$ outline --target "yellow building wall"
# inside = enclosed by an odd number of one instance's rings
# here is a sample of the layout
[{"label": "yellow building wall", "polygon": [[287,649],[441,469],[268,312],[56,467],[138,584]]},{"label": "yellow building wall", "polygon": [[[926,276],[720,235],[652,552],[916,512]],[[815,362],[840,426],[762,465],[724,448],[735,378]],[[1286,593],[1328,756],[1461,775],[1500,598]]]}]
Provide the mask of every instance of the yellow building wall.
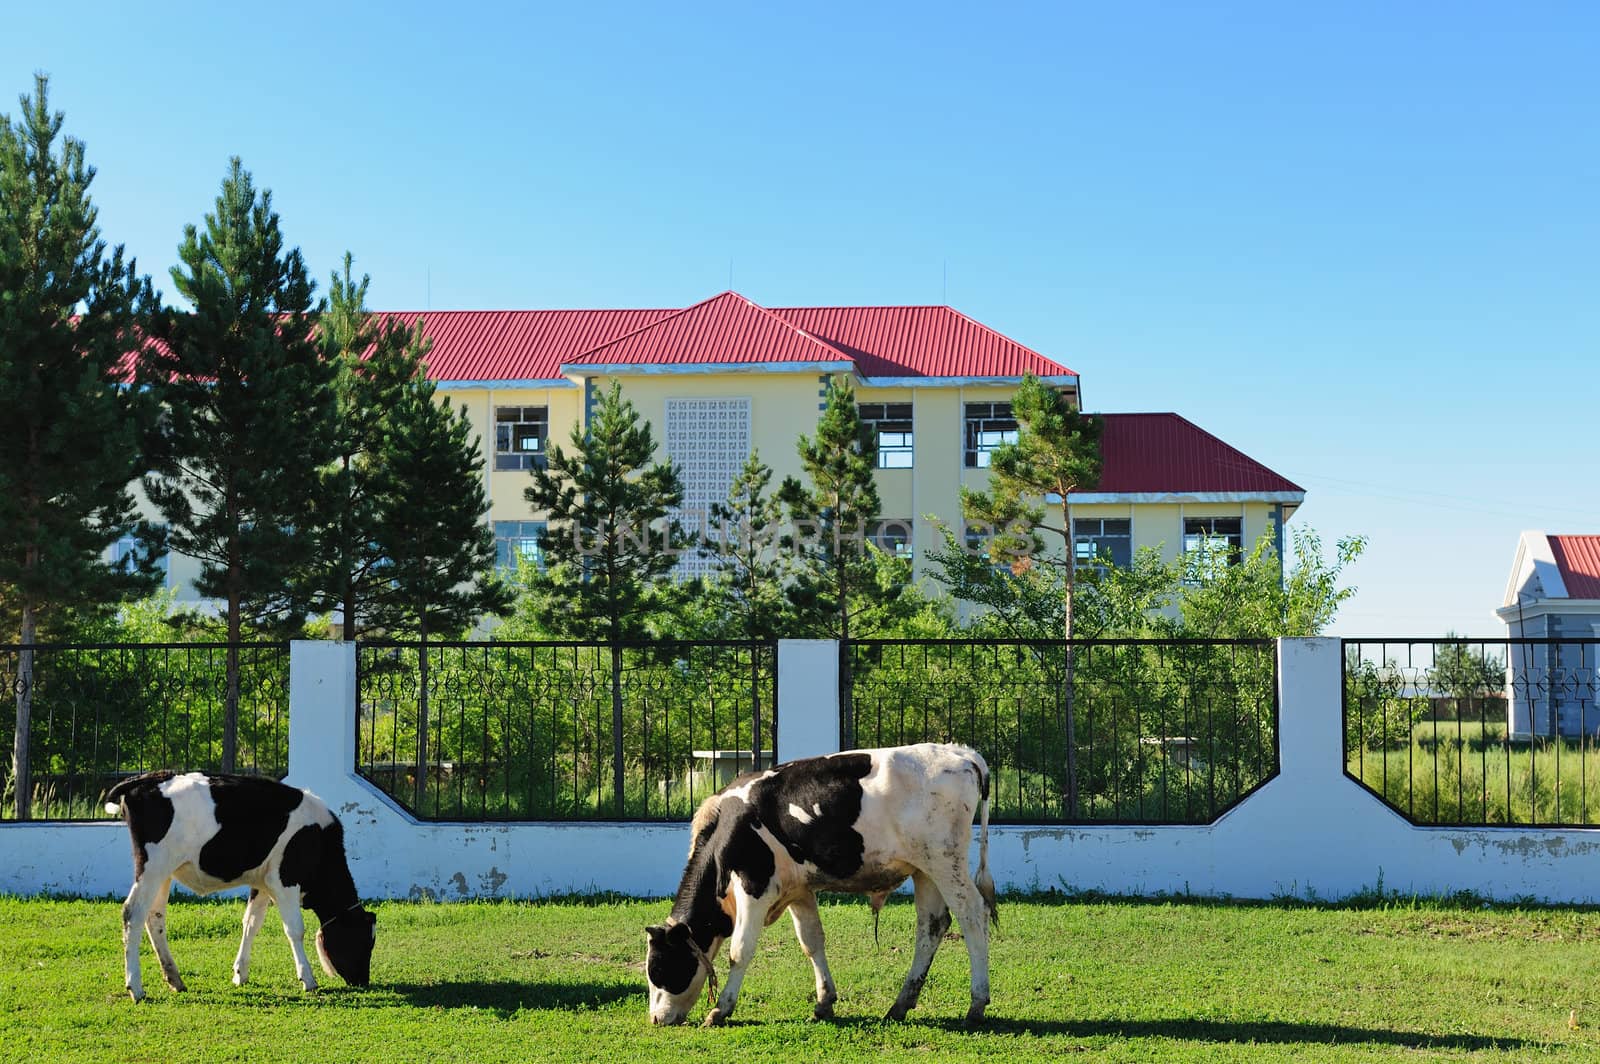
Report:
[{"label": "yellow building wall", "polygon": [[[1086,504],[1074,502],[1072,509],[1074,520],[1097,518],[1131,520],[1132,545],[1135,551],[1147,547],[1159,549],[1164,560],[1172,561],[1182,552],[1184,520],[1191,518],[1242,518],[1243,548],[1248,552],[1261,536],[1272,531],[1273,504],[1261,502],[1235,503],[1116,503]],[[1060,507],[1051,507],[1056,523],[1060,523]]]},{"label": "yellow building wall", "polygon": [[[1013,390],[1008,387],[922,387],[874,388],[857,386],[858,403],[912,402],[914,451],[912,468],[876,471],[883,519],[911,520],[917,571],[921,575],[927,567],[922,555],[938,546],[940,537],[932,518],[960,528],[959,486],[986,487],[988,471],[963,467],[964,403],[1009,401]],[[751,402],[752,445],[775,472],[775,483],[786,476],[803,476],[796,447],[801,434],[814,435],[825,385],[819,372],[792,373],[697,373],[620,375],[594,378],[593,387],[597,394],[618,380],[624,395],[652,427],[662,457],[668,457],[664,445],[667,399],[748,398]],[[450,403],[465,404],[482,443],[494,521],[540,519],[522,496],[530,478],[525,471],[494,470],[494,407],[544,404],[549,410],[551,442],[564,445],[584,414],[584,379],[573,378],[574,387],[543,389],[459,389],[441,393]]]},{"label": "yellow building wall", "polygon": [[[775,472],[774,488],[785,475],[801,475],[797,444],[800,434],[814,435],[824,386],[818,371],[794,373],[757,373],[653,374],[616,377],[623,394],[651,425],[659,456],[665,458],[666,408],[667,399],[750,399],[751,446]],[[613,378],[596,378],[594,385],[596,396],[609,387]]]},{"label": "yellow building wall", "polygon": [[[964,466],[964,406],[968,403],[1009,401],[1013,389],[1007,386],[870,388],[857,385],[857,399],[864,403],[911,402],[913,407],[914,456],[911,468],[876,471],[883,519],[912,520],[916,574],[926,578],[930,568],[924,555],[941,544],[938,522],[960,531],[959,488],[986,489],[989,471]],[[663,458],[667,399],[746,398],[750,399],[752,444],[777,477],[802,475],[796,447],[801,434],[814,435],[824,386],[819,372],[791,373],[702,373],[618,375],[624,395],[651,425]],[[528,471],[494,469],[495,408],[506,406],[544,406],[548,409],[550,444],[565,446],[585,415],[585,381],[574,377],[570,387],[441,389],[438,400],[465,409],[480,442],[491,509],[489,521],[539,520],[523,496],[531,481]],[[1074,503],[1075,518],[1130,518],[1134,549],[1158,546],[1164,559],[1173,560],[1182,551],[1183,521],[1190,517],[1242,517],[1245,549],[1272,529],[1272,503]],[[184,599],[193,598],[192,582],[199,565],[191,558],[172,556],[169,582]],[[1046,548],[1057,554],[1063,547],[1059,537],[1046,535]],[[612,377],[594,378],[595,394],[609,386]],[[1061,526],[1060,507],[1051,507],[1050,523]]]},{"label": "yellow building wall", "polygon": [[580,423],[583,405],[581,381],[577,387],[532,389],[440,389],[438,398],[453,408],[464,407],[467,411],[484,460],[487,492],[491,503],[490,520],[527,520],[533,516],[522,494],[531,482],[528,470],[495,470],[495,408],[511,406],[545,406],[548,411],[551,443],[567,446],[572,428]]}]

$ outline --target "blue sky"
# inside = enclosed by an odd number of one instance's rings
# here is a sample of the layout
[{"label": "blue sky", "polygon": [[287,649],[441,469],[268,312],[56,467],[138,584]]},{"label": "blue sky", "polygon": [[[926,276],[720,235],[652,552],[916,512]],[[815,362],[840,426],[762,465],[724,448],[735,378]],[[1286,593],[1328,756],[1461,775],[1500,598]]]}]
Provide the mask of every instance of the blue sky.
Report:
[{"label": "blue sky", "polygon": [[233,153],[272,191],[288,232],[323,281],[347,247],[373,279],[370,303],[387,309],[687,305],[732,286],[765,304],[947,302],[1082,373],[1087,407],[1107,411],[1176,410],[1309,490],[1294,524],[1372,539],[1350,578],[1360,588],[1334,632],[1368,635],[1500,634],[1494,617],[1520,529],[1600,532],[1600,432],[1595,423],[1600,337],[1600,7],[1583,3],[840,5],[277,5],[270,18],[244,5],[74,4],[70,30],[49,6],[9,11],[0,43],[5,108],[44,70],[71,132],[87,142],[105,236],[127,245],[166,293],[182,227],[203,217]]}]

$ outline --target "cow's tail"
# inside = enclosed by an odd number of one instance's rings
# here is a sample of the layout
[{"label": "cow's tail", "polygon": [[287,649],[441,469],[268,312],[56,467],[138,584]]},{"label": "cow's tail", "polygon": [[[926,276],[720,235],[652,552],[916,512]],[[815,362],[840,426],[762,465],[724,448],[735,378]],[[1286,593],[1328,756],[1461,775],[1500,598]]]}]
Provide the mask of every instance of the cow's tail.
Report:
[{"label": "cow's tail", "polygon": [[995,883],[988,869],[989,784],[990,780],[986,765],[981,761],[974,764],[978,771],[980,795],[979,814],[980,831],[979,842],[979,860],[974,882],[984,902],[989,920],[997,930],[999,925]]},{"label": "cow's tail", "polygon": [[120,814],[122,810],[122,796],[138,781],[138,777],[133,777],[121,781],[114,785],[106,796],[103,807],[107,813],[115,815]]},{"label": "cow's tail", "polygon": [[145,773],[124,779],[115,784],[107,793],[103,803],[104,810],[110,814],[117,815],[122,812],[122,800],[127,793],[137,788],[154,782],[158,783],[173,776],[174,772],[163,770]]}]

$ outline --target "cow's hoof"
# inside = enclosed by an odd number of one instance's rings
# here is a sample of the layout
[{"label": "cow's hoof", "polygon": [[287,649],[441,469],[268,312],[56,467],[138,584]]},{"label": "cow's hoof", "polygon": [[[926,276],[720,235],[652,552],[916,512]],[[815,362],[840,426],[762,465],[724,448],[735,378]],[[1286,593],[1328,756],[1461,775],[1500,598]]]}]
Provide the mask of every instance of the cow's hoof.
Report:
[{"label": "cow's hoof", "polygon": [[834,1009],[833,1002],[819,1002],[814,1006],[813,1013],[813,1020],[818,1021],[825,1021],[834,1019]]},{"label": "cow's hoof", "polygon": [[181,977],[175,975],[167,976],[165,980],[170,989],[176,992],[184,992],[187,988]]},{"label": "cow's hoof", "polygon": [[136,989],[129,987],[128,992],[132,1001],[136,1004],[144,1000],[145,995],[142,989]]},{"label": "cow's hoof", "polygon": [[969,1009],[964,1020],[964,1027],[969,1030],[977,1028],[983,1023],[985,1015],[985,1006],[979,1005],[972,1005]]},{"label": "cow's hoof", "polygon": [[247,976],[236,971],[232,978],[232,983],[237,987],[242,987],[246,985],[247,981]]},{"label": "cow's hoof", "polygon": [[886,1022],[903,1022],[909,1011],[909,1007],[904,1006],[897,1002],[888,1012],[885,1017]]},{"label": "cow's hoof", "polygon": [[708,1028],[713,1027],[719,1027],[725,1025],[726,1021],[726,1016],[720,1008],[714,1008],[706,1015],[703,1026]]}]

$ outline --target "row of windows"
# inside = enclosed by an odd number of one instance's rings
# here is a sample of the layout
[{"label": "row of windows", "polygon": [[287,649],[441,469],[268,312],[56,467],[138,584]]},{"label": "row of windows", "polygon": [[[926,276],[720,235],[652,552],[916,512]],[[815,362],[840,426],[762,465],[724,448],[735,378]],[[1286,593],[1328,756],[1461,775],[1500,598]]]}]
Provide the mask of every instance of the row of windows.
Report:
[{"label": "row of windows", "polygon": [[[503,573],[513,573],[520,564],[542,567],[545,559],[538,539],[547,527],[544,521],[495,521],[494,526],[496,554],[496,568]],[[903,558],[910,558],[912,550],[912,521],[908,519],[886,519],[874,522],[868,533],[867,539],[881,549]]]},{"label": "row of windows", "polygon": [[[549,431],[548,407],[542,406],[512,406],[495,408],[495,470],[544,468]],[[911,403],[860,403],[859,412],[865,434],[877,443],[877,468],[911,468],[913,464],[914,440]],[[1018,427],[1009,402],[965,403],[963,464],[970,468],[987,468],[992,452],[1001,445],[1018,441]]]},{"label": "row of windows", "polygon": [[[1079,567],[1104,571],[1107,566],[1126,567],[1132,564],[1131,520],[1091,518],[1073,520],[1076,559]],[[547,527],[543,521],[494,521],[496,569],[513,573],[519,564],[543,566],[543,553],[538,539]],[[1185,554],[1207,547],[1235,565],[1243,554],[1242,523],[1241,518],[1190,518],[1185,520],[1183,545]],[[867,537],[874,545],[901,558],[911,558],[914,523],[910,518],[889,518],[873,522]],[[128,535],[110,546],[108,559],[113,566],[131,566],[136,540]],[[980,528],[966,529],[968,549],[981,550],[988,535]],[[168,571],[169,559],[164,553],[158,564],[164,574]]]}]

